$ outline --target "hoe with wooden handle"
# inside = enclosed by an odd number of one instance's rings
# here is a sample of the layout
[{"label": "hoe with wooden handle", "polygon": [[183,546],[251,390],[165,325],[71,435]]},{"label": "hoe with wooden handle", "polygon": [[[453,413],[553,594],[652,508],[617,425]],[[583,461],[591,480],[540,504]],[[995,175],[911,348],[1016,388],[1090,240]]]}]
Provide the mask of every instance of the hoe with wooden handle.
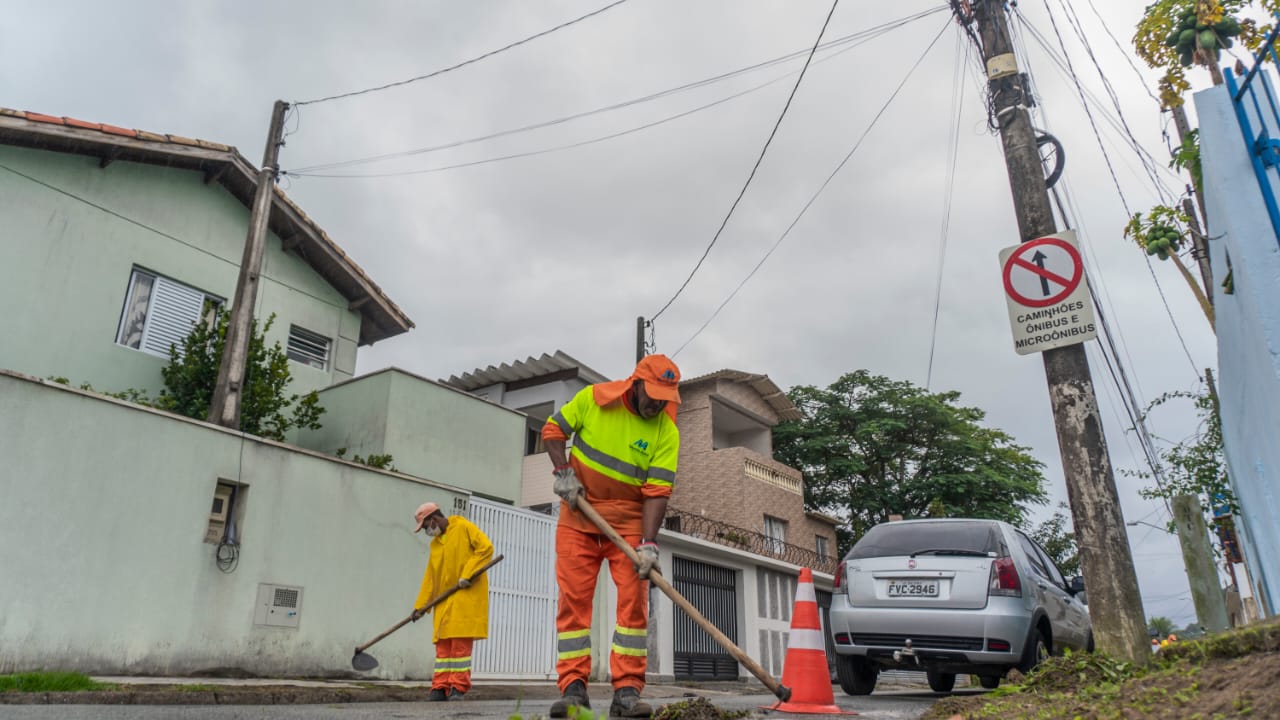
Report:
[{"label": "hoe with wooden handle", "polygon": [[[407,624],[414,621],[413,614],[411,614],[368,642],[355,648],[351,663],[355,670],[365,672],[378,667],[378,661],[373,657],[363,652],[373,645]],[[423,611],[428,610],[461,589],[461,585],[456,585],[446,590],[431,600],[424,606]],[[504,559],[504,555],[498,554],[466,580],[473,583],[486,571]]]},{"label": "hoe with wooden handle", "polygon": [[[699,626],[770,690],[777,697],[784,702],[790,699],[791,691],[768,673],[753,659],[737,646],[721,631],[709,621],[660,574],[656,571],[649,574],[649,581],[665,594]],[[580,493],[576,503],[577,509],[595,525],[634,563],[638,564],[639,559],[637,552],[598,513]]]}]

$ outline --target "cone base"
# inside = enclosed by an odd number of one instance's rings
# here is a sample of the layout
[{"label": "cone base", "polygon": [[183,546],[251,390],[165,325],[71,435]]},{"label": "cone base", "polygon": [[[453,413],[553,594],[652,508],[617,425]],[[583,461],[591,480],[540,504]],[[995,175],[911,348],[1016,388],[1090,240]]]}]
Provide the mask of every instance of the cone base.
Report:
[{"label": "cone base", "polygon": [[770,706],[761,706],[761,709],[795,713],[800,714],[824,714],[859,715],[854,711],[845,710],[833,704],[826,705],[792,702],[780,702]]}]

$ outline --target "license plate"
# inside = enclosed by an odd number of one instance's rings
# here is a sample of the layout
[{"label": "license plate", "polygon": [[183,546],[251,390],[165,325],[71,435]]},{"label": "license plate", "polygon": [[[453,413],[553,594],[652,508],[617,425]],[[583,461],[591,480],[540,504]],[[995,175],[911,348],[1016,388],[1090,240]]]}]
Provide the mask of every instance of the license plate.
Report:
[{"label": "license plate", "polygon": [[939,593],[939,584],[937,580],[925,581],[908,581],[890,580],[886,589],[888,597],[937,597]]}]

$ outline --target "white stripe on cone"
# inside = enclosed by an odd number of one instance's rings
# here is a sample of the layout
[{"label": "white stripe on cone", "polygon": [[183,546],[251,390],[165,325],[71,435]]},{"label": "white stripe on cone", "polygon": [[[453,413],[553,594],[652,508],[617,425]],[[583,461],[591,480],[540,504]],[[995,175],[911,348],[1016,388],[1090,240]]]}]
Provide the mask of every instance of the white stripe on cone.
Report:
[{"label": "white stripe on cone", "polygon": [[804,602],[817,603],[816,592],[812,582],[800,582],[797,587],[795,602]]},{"label": "white stripe on cone", "polygon": [[823,635],[821,630],[813,629],[792,629],[789,635],[788,650],[813,650],[820,651],[825,653],[825,647]]}]

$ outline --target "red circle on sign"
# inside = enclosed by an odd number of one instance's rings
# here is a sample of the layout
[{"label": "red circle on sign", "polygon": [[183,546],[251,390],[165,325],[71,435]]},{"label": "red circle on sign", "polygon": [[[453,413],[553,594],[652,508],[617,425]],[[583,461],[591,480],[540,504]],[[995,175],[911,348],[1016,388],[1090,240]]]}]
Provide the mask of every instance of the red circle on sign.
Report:
[{"label": "red circle on sign", "polygon": [[[1005,262],[1002,273],[1004,286],[1009,297],[1019,304],[1031,307],[1045,307],[1059,303],[1075,291],[1083,277],[1083,263],[1080,253],[1069,243],[1057,237],[1046,237],[1030,241],[1021,245]],[[1048,297],[1035,299],[1024,296],[1014,289],[1011,279],[1011,274],[1015,265],[1046,278],[1045,271],[1022,257],[1026,253],[1044,245],[1050,245],[1064,250],[1072,260],[1073,266],[1071,277],[1059,279],[1056,275],[1049,279],[1056,284],[1063,285],[1063,290]]]}]

